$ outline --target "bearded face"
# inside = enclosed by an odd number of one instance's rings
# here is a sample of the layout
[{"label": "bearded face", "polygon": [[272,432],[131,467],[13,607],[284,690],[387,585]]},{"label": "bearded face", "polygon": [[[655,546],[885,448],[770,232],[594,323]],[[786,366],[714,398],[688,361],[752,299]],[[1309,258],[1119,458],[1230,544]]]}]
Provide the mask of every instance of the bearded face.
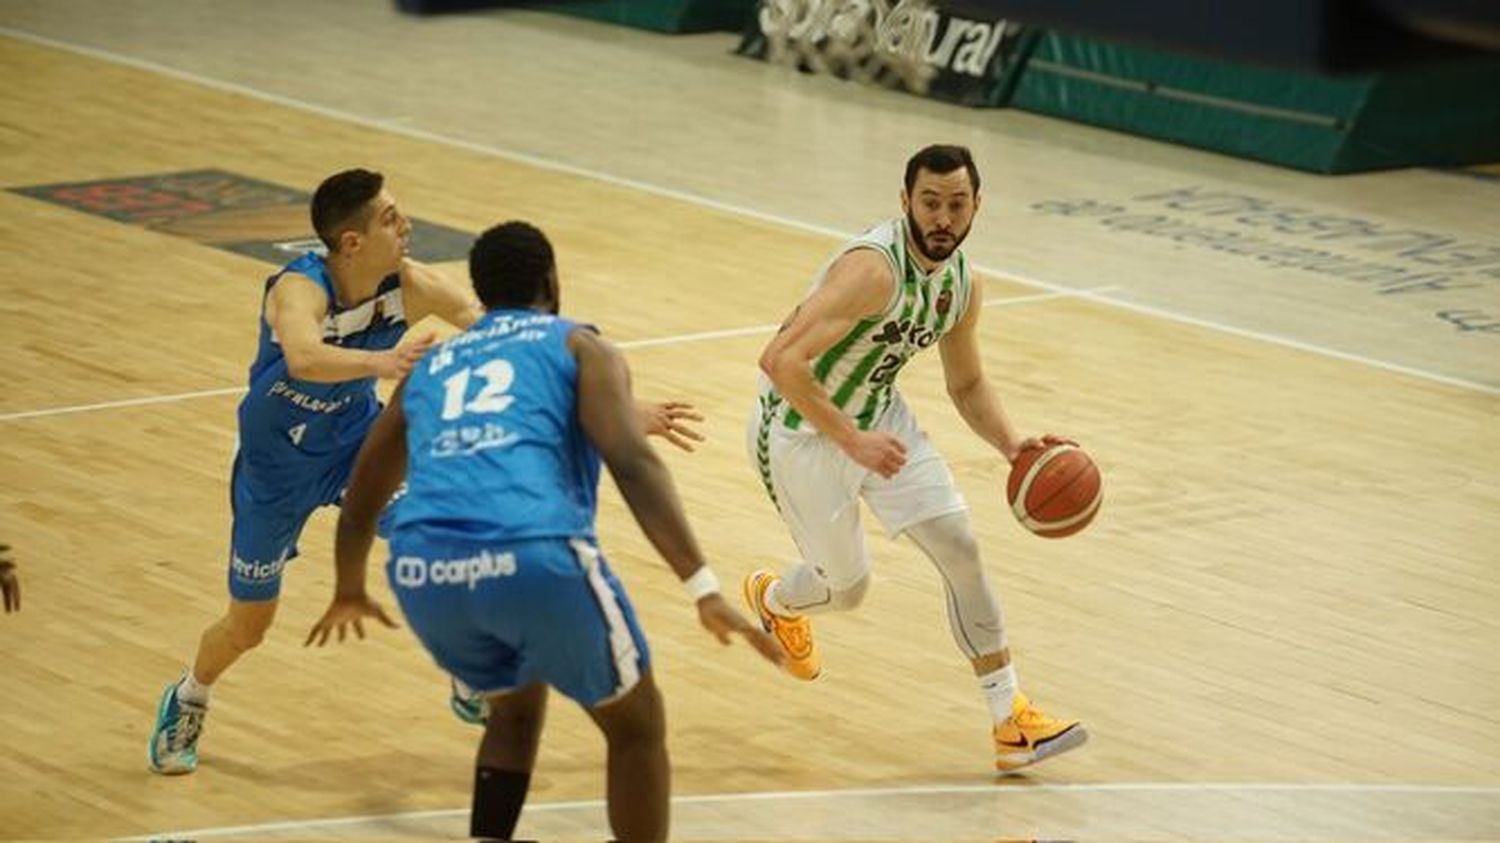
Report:
[{"label": "bearded face", "polygon": [[948,173],[938,174],[924,169],[919,171],[910,193],[903,193],[903,205],[906,212],[912,245],[930,262],[939,263],[947,259],[968,236],[978,204],[966,169],[961,167]]}]

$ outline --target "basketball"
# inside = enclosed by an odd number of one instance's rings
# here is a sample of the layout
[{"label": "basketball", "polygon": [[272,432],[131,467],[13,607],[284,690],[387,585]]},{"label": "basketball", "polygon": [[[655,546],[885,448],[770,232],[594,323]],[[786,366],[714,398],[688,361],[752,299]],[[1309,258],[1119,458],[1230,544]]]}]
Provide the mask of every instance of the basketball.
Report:
[{"label": "basketball", "polygon": [[1020,453],[1012,464],[1007,483],[1007,496],[1013,512],[1022,525],[1040,537],[1058,538],[1075,534],[1087,526],[1097,514],[1102,498],[1100,471],[1088,454],[1076,445],[1066,443],[1027,449]]}]

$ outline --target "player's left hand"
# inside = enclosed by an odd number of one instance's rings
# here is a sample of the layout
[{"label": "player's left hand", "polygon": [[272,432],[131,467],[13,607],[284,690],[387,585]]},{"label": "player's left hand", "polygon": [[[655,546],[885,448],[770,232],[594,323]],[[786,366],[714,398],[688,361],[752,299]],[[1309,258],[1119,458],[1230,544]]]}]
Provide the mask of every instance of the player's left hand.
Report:
[{"label": "player's left hand", "polygon": [[694,450],[692,443],[704,441],[704,436],[686,422],[701,422],[705,419],[691,404],[675,401],[667,401],[658,403],[641,403],[637,406],[641,416],[642,426],[646,434],[660,436],[682,450],[690,452]]},{"label": "player's left hand", "polygon": [[315,624],[303,645],[308,646],[316,642],[320,647],[327,643],[332,632],[337,630],[337,641],[342,642],[346,639],[347,628],[351,626],[359,639],[365,638],[362,622],[364,618],[373,618],[389,628],[399,627],[389,618],[382,607],[366,595],[349,598],[335,598],[321,619]]},{"label": "player's left hand", "polygon": [[1077,442],[1069,438],[1052,434],[1046,434],[1040,437],[1029,437],[1023,440],[1016,448],[1013,453],[1007,455],[1008,461],[1013,462],[1020,453],[1033,449],[1043,449],[1062,444],[1078,446]]},{"label": "player's left hand", "polygon": [[780,644],[759,626],[751,623],[724,600],[721,594],[715,593],[705,596],[696,602],[701,624],[718,639],[721,644],[729,645],[731,635],[741,636],[764,657],[778,666],[783,666],[787,656]]}]

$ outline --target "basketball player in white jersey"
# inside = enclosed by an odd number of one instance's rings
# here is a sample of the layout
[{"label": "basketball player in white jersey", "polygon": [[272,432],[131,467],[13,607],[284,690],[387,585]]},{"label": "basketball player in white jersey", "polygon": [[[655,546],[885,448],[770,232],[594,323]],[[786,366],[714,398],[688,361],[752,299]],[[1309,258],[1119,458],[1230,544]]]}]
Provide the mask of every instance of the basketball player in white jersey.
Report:
[{"label": "basketball player in white jersey", "polygon": [[812,639],[809,614],[855,609],[866,592],[871,572],[857,498],[862,497],[892,535],[908,534],[942,575],[953,638],[972,664],[992,715],[997,770],[1012,771],[1081,745],[1087,737],[1082,724],[1043,715],[1018,689],[998,600],[984,570],[965,504],[948,468],[894,387],[897,374],[916,352],[937,344],[951,401],[970,428],[1010,462],[1023,449],[1061,439],[1020,437],[984,376],[976,333],[983,298],[960,246],[979,207],[979,174],[966,147],[929,145],[908,160],[901,200],[905,214],[876,227],[842,247],[762,354],[759,406],[749,428],[749,450],[762,481],[792,534],[803,559],[780,576],[759,570],[744,580],[745,598],[788,652],[787,670],[800,679],[816,679],[822,664]]}]

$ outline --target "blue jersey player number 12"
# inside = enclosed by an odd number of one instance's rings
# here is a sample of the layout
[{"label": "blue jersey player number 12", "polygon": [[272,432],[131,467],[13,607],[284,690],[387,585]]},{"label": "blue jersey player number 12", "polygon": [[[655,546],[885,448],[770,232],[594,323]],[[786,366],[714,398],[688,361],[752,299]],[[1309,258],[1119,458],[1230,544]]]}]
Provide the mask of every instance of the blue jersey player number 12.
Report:
[{"label": "blue jersey player number 12", "polygon": [[539,230],[515,221],[484,232],[470,255],[470,276],[487,312],[473,327],[436,347],[416,366],[375,423],[357,459],[336,534],[337,579],[334,600],[307,640],[322,643],[369,618],[391,623],[365,591],[366,564],[381,509],[404,476],[407,488],[391,525],[388,579],[409,625],[442,669],[487,696],[491,711],[476,763],[470,835],[487,839],[510,839],[528,788],[549,688],[582,706],[601,729],[608,745],[608,806],[615,838],[640,842],[666,839],[669,786],[661,697],[652,677],[650,653],[627,594],[606,560],[595,531],[597,489],[602,459],[643,531],[694,599],[701,624],[723,642],[740,635],[774,663],[785,657],[777,642],[725,603],[688,524],[669,472],[646,440],[631,399],[628,370],[622,357],[592,329],[556,315],[557,281],[551,246]]}]

